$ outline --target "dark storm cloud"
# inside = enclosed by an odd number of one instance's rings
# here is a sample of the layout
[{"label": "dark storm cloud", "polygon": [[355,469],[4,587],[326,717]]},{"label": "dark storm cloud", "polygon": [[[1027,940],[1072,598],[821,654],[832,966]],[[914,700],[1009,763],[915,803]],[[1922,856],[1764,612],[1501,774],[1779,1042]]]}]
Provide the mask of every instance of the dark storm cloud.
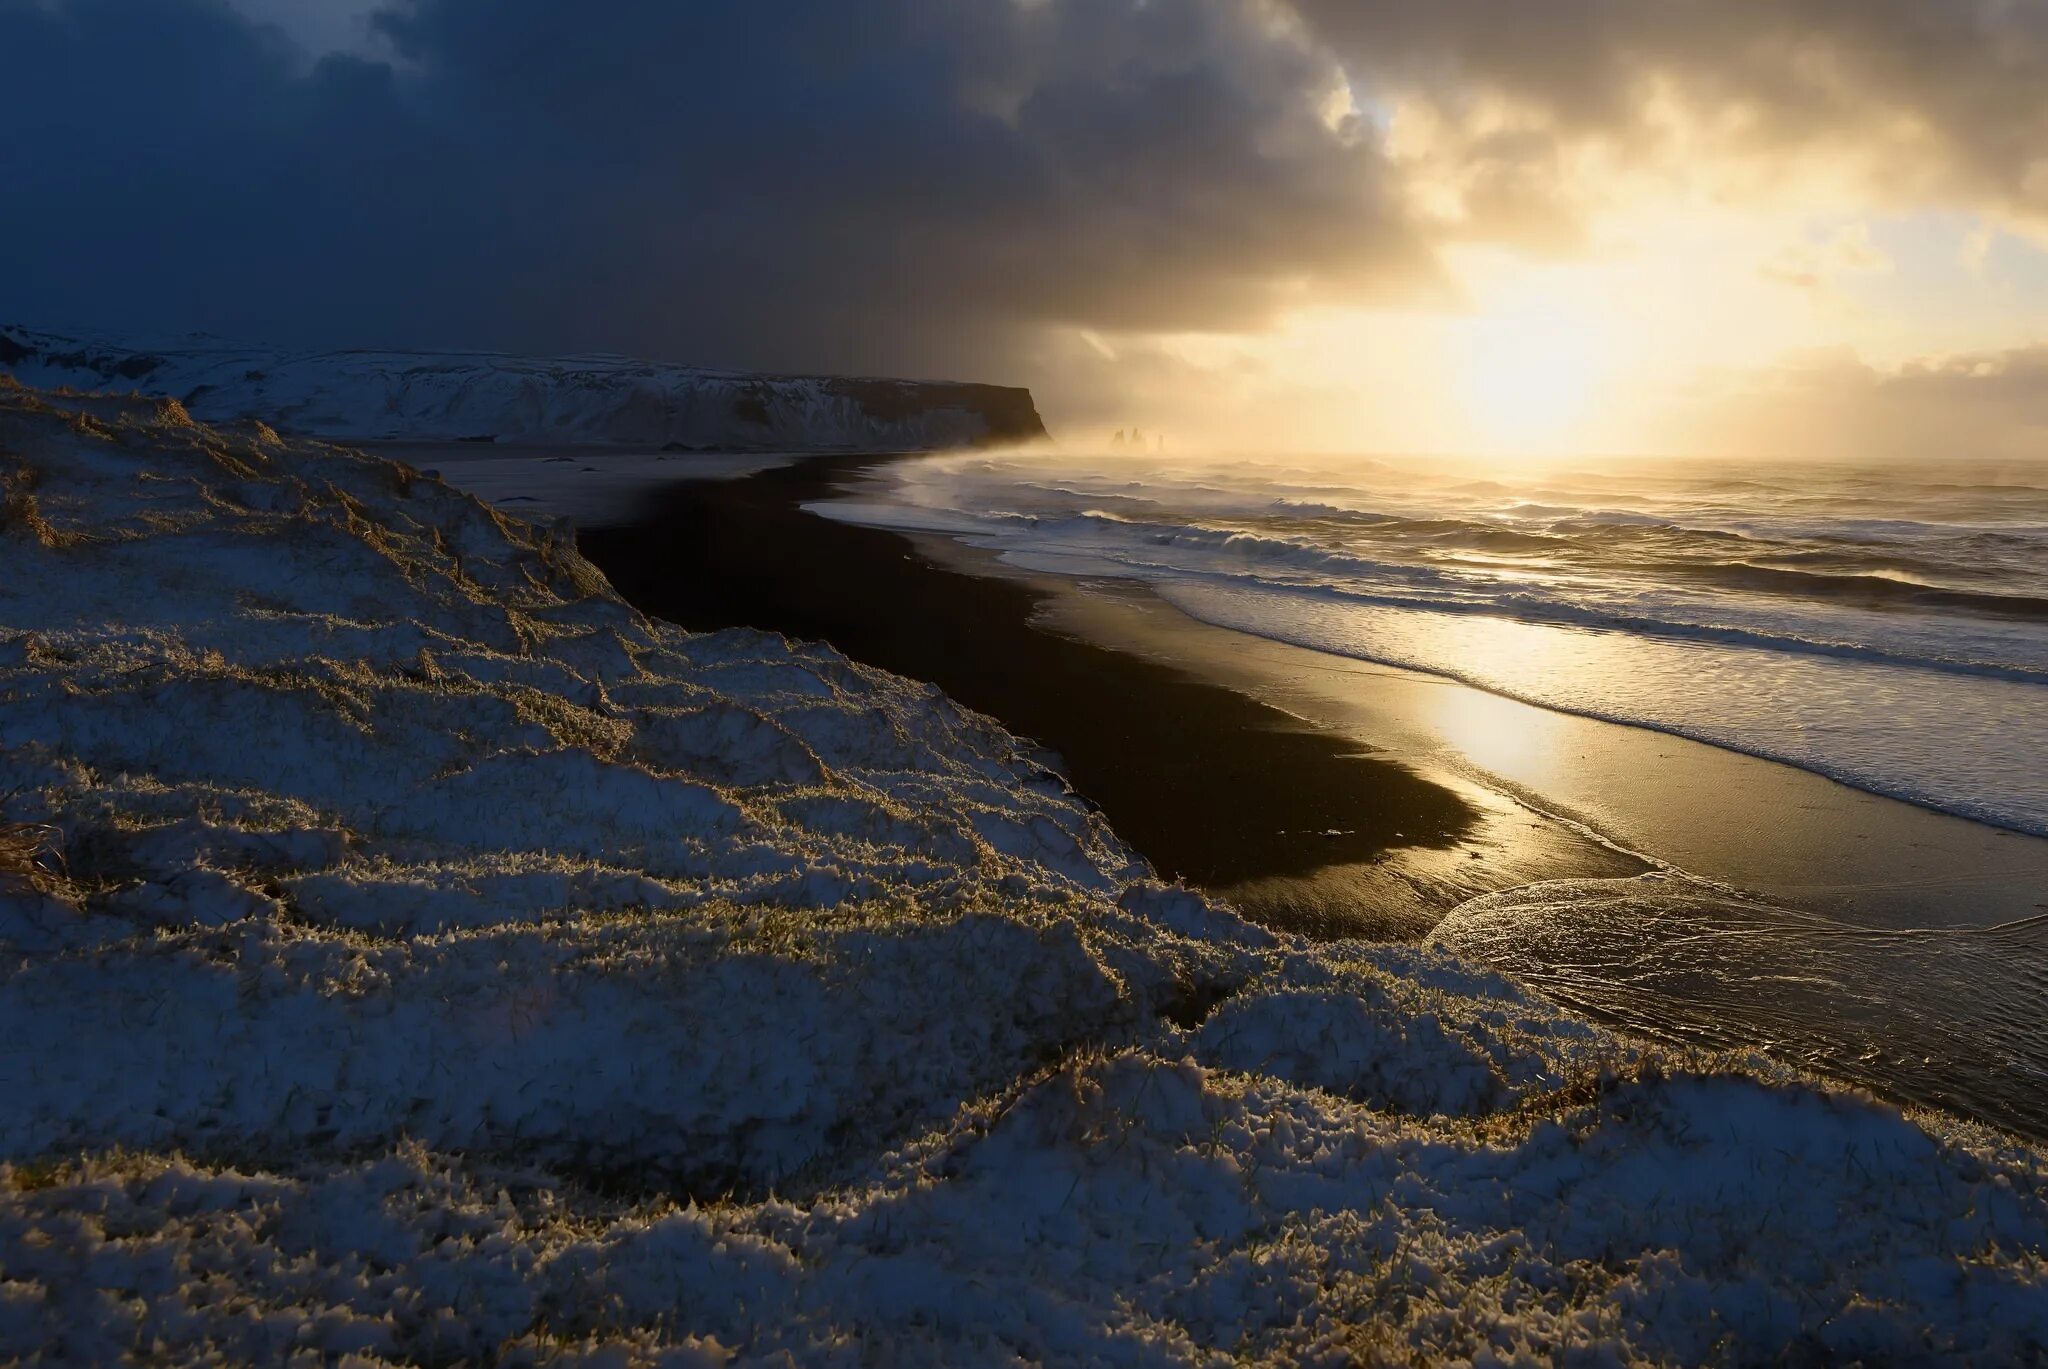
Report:
[{"label": "dark storm cloud", "polygon": [[0,0],[0,77],[12,123],[0,160],[11,209],[0,221],[1,309],[46,325],[189,327],[288,340],[631,350],[767,366],[956,371],[1038,323],[1138,329],[1255,327],[1298,298],[1376,298],[1427,281],[1429,260],[1391,203],[1376,142],[1323,114],[1338,68],[1267,7],[1226,1],[1046,0],[1037,4],[811,0],[739,5],[650,0],[423,0],[376,16],[387,62],[333,55],[317,63],[215,0]]}]

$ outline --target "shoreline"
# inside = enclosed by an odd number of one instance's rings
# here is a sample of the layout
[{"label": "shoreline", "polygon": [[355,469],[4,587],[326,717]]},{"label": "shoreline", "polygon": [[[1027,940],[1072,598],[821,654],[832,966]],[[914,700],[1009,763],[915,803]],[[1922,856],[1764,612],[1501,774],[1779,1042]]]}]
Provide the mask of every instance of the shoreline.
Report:
[{"label": "shoreline", "polygon": [[1057,755],[1061,772],[1162,875],[1228,898],[1266,926],[1316,935],[1415,939],[1467,898],[1542,880],[1631,877],[1651,865],[1443,768],[1421,769],[1367,738],[1345,735],[1199,672],[1075,634],[1046,616],[1064,591],[1035,577],[967,570],[929,556],[908,536],[825,518],[804,509],[890,457],[815,458],[734,480],[681,484],[656,497],[637,521],[582,531],[580,547],[633,604],[688,628],[754,627],[832,643],[855,659],[929,682]]},{"label": "shoreline", "polygon": [[[1020,570],[947,535],[864,527],[804,508],[851,493],[897,455],[815,457],[735,477],[677,482],[655,493],[637,515],[583,531],[584,548],[634,603],[690,627],[754,626],[833,642],[854,657],[933,683],[1059,754],[1071,780],[1160,871],[1241,903],[1251,915],[1288,931],[1416,938],[1464,899],[1543,880],[1622,878],[1658,869],[1865,928],[1987,927],[2040,915],[2048,882],[2048,841],[1871,793],[1796,767],[1667,733],[1520,702],[1444,676],[1325,653],[1199,622],[1134,580],[1074,580]],[[1202,799],[1217,779],[1251,788],[1240,803]],[[972,622],[975,630],[923,634],[917,624]],[[880,602],[914,606],[896,622],[875,610]],[[1157,711],[1184,708],[1177,739]]]},{"label": "shoreline", "polygon": [[1583,827],[1602,841],[1699,882],[1870,929],[1988,928],[2048,913],[2048,840],[1859,789],[1815,772],[1658,730],[1550,709],[1425,672],[1321,652],[1202,623],[1131,582],[1102,582],[1071,590],[1046,606],[1047,621],[1056,627],[1184,665],[1272,702],[1320,726],[1373,739],[1387,751],[1432,774],[1460,777],[1554,819]]}]

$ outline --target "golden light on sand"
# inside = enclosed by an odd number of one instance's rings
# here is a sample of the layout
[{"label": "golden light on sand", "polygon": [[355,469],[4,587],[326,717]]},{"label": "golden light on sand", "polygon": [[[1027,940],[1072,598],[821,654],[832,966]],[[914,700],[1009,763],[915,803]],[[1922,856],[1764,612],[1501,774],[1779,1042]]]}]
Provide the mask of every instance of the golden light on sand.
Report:
[{"label": "golden light on sand", "polygon": [[1480,769],[1514,784],[1539,788],[1554,780],[1558,759],[1556,729],[1550,725],[1551,716],[1508,698],[1476,689],[1446,688],[1432,695],[1435,706],[1432,720],[1437,730]]}]

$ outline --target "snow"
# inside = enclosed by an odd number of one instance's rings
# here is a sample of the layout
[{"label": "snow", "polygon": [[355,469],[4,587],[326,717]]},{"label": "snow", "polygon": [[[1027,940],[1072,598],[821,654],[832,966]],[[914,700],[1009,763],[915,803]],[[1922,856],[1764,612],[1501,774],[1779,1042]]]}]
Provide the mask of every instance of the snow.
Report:
[{"label": "snow", "polygon": [[557,531],[525,525],[393,462],[243,426],[204,428],[174,404],[0,390],[0,820],[52,829],[45,868],[0,888],[0,1358],[556,1363],[1340,1362],[1570,1358],[1596,1363],[2039,1358],[2048,1348],[2048,1169],[1989,1133],[1819,1085],[1760,1059],[1681,1054],[1619,1038],[1439,949],[1276,937],[1191,891],[1163,886],[1031,748],[931,689],[768,634],[688,634],[631,611]]},{"label": "snow", "polygon": [[540,358],[472,352],[300,351],[238,346],[196,336],[158,346],[56,335],[0,325],[0,364],[24,384],[118,391],[173,398],[202,420],[258,418],[289,432],[339,438],[469,443],[536,442],[621,445],[643,450],[788,451],[891,451],[943,449],[1046,437],[1028,391],[987,385],[869,378],[758,375],[605,355]]}]

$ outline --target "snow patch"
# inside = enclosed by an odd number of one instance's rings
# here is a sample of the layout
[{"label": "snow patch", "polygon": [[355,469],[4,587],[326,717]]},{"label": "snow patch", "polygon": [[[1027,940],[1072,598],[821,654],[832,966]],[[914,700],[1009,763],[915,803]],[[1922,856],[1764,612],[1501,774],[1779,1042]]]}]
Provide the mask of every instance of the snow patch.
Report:
[{"label": "snow patch", "polygon": [[[191,415],[208,421],[255,418],[292,432],[336,438],[461,441],[487,449],[496,443],[546,441],[688,451],[922,451],[1046,437],[1028,391],[987,385],[889,379],[758,375],[599,355],[534,358],[489,353],[311,352],[193,343],[144,348],[119,342],[65,337],[0,326],[0,361],[21,383],[166,396]],[[497,473],[477,472],[488,485]]]}]

